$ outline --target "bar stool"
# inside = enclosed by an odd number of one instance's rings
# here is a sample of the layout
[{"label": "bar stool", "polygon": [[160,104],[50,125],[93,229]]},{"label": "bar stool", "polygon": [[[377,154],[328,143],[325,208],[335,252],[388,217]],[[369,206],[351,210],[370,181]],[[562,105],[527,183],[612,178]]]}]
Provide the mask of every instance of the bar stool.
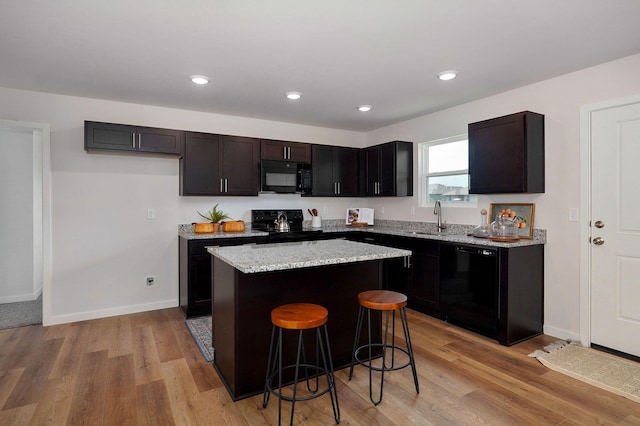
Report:
[{"label": "bar stool", "polygon": [[[359,293],[358,297],[359,305],[359,310],[349,376],[349,380],[351,380],[356,362],[368,368],[369,372],[369,381],[370,399],[375,406],[382,401],[384,378],[385,371],[393,371],[402,369],[410,365],[412,370],[416,391],[419,395],[418,380],[405,310],[407,303],[407,298],[404,294],[392,291],[382,290],[371,290]],[[382,312],[385,312],[385,325],[384,330],[381,329],[380,343],[372,343],[371,334],[371,310],[378,312],[381,321]],[[399,312],[405,339],[406,347],[400,347],[395,344],[395,311]],[[374,401],[372,385],[372,375],[373,371],[381,372],[381,379],[378,399]],[[365,310],[367,314],[368,343],[358,347]],[[400,351],[407,355],[408,361],[397,366],[395,362],[395,351]],[[372,359],[381,355],[382,359],[380,367],[372,365]],[[388,344],[389,320],[390,314],[392,318],[391,344]],[[391,363],[387,366],[387,350],[391,350]],[[367,359],[362,360],[360,352],[366,350]]]},{"label": "bar stool", "polygon": [[[328,311],[323,306],[305,303],[296,303],[279,306],[271,311],[272,331],[263,399],[263,408],[267,407],[271,393],[278,396],[278,425],[281,421],[281,414],[282,400],[292,402],[291,409],[290,425],[293,424],[295,401],[310,400],[321,396],[328,392],[330,396],[335,420],[339,425],[340,415],[337,391],[334,376],[333,367],[326,324],[328,319]],[[282,366],[283,330],[298,330],[298,339],[296,361],[293,365]],[[308,364],[303,339],[303,330],[316,329],[316,364]],[[293,389],[291,396],[282,394],[283,380],[283,372],[290,369],[294,369]],[[304,378],[309,396],[297,396],[300,368],[305,368]],[[327,386],[319,390],[319,377],[324,374],[326,376]],[[324,331],[326,347],[324,345],[320,330]],[[311,380],[315,375],[315,386],[311,386]],[[277,377],[277,388],[274,388],[274,381]],[[323,362],[320,366],[320,357]],[[276,329],[278,334],[276,339]]]}]

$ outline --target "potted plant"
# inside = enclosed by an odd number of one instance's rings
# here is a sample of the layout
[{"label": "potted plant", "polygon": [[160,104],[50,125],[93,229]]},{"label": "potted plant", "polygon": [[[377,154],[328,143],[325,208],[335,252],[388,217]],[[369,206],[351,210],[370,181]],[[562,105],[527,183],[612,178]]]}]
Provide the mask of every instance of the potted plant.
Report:
[{"label": "potted plant", "polygon": [[194,227],[194,232],[218,232],[220,224],[219,222],[230,217],[228,215],[218,208],[219,204],[216,204],[212,209],[204,214],[198,211],[198,214],[205,219],[209,221],[209,223],[199,224],[201,223],[196,223]]}]

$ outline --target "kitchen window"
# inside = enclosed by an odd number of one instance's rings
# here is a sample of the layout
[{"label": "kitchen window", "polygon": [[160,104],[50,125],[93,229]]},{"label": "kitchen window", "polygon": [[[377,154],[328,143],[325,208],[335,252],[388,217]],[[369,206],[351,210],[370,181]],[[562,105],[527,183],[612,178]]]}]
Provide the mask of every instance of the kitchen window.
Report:
[{"label": "kitchen window", "polygon": [[419,143],[419,151],[421,206],[424,207],[432,205],[437,201],[448,204],[473,207],[477,205],[477,196],[468,194],[468,139],[466,134],[454,137]]}]

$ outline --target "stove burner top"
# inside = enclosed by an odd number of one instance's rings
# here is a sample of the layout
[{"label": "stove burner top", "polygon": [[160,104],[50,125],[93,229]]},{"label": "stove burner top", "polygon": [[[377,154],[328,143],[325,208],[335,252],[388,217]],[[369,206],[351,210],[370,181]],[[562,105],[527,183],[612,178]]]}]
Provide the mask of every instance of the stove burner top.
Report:
[{"label": "stove burner top", "polygon": [[[269,241],[279,241],[308,240],[317,239],[322,233],[322,229],[304,230],[303,225],[304,216],[301,209],[280,209],[278,210],[252,210],[252,229],[265,231],[269,232]],[[289,232],[284,232],[276,231],[276,222],[282,213],[286,216],[289,224]]]}]

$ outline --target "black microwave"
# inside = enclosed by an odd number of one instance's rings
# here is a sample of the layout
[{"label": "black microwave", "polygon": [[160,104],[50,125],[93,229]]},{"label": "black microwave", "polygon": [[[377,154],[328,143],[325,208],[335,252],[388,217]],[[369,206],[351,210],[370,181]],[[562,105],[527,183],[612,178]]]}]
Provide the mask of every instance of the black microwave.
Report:
[{"label": "black microwave", "polygon": [[271,160],[261,160],[261,192],[284,193],[307,193],[311,192],[311,165],[307,163],[303,163]]}]

